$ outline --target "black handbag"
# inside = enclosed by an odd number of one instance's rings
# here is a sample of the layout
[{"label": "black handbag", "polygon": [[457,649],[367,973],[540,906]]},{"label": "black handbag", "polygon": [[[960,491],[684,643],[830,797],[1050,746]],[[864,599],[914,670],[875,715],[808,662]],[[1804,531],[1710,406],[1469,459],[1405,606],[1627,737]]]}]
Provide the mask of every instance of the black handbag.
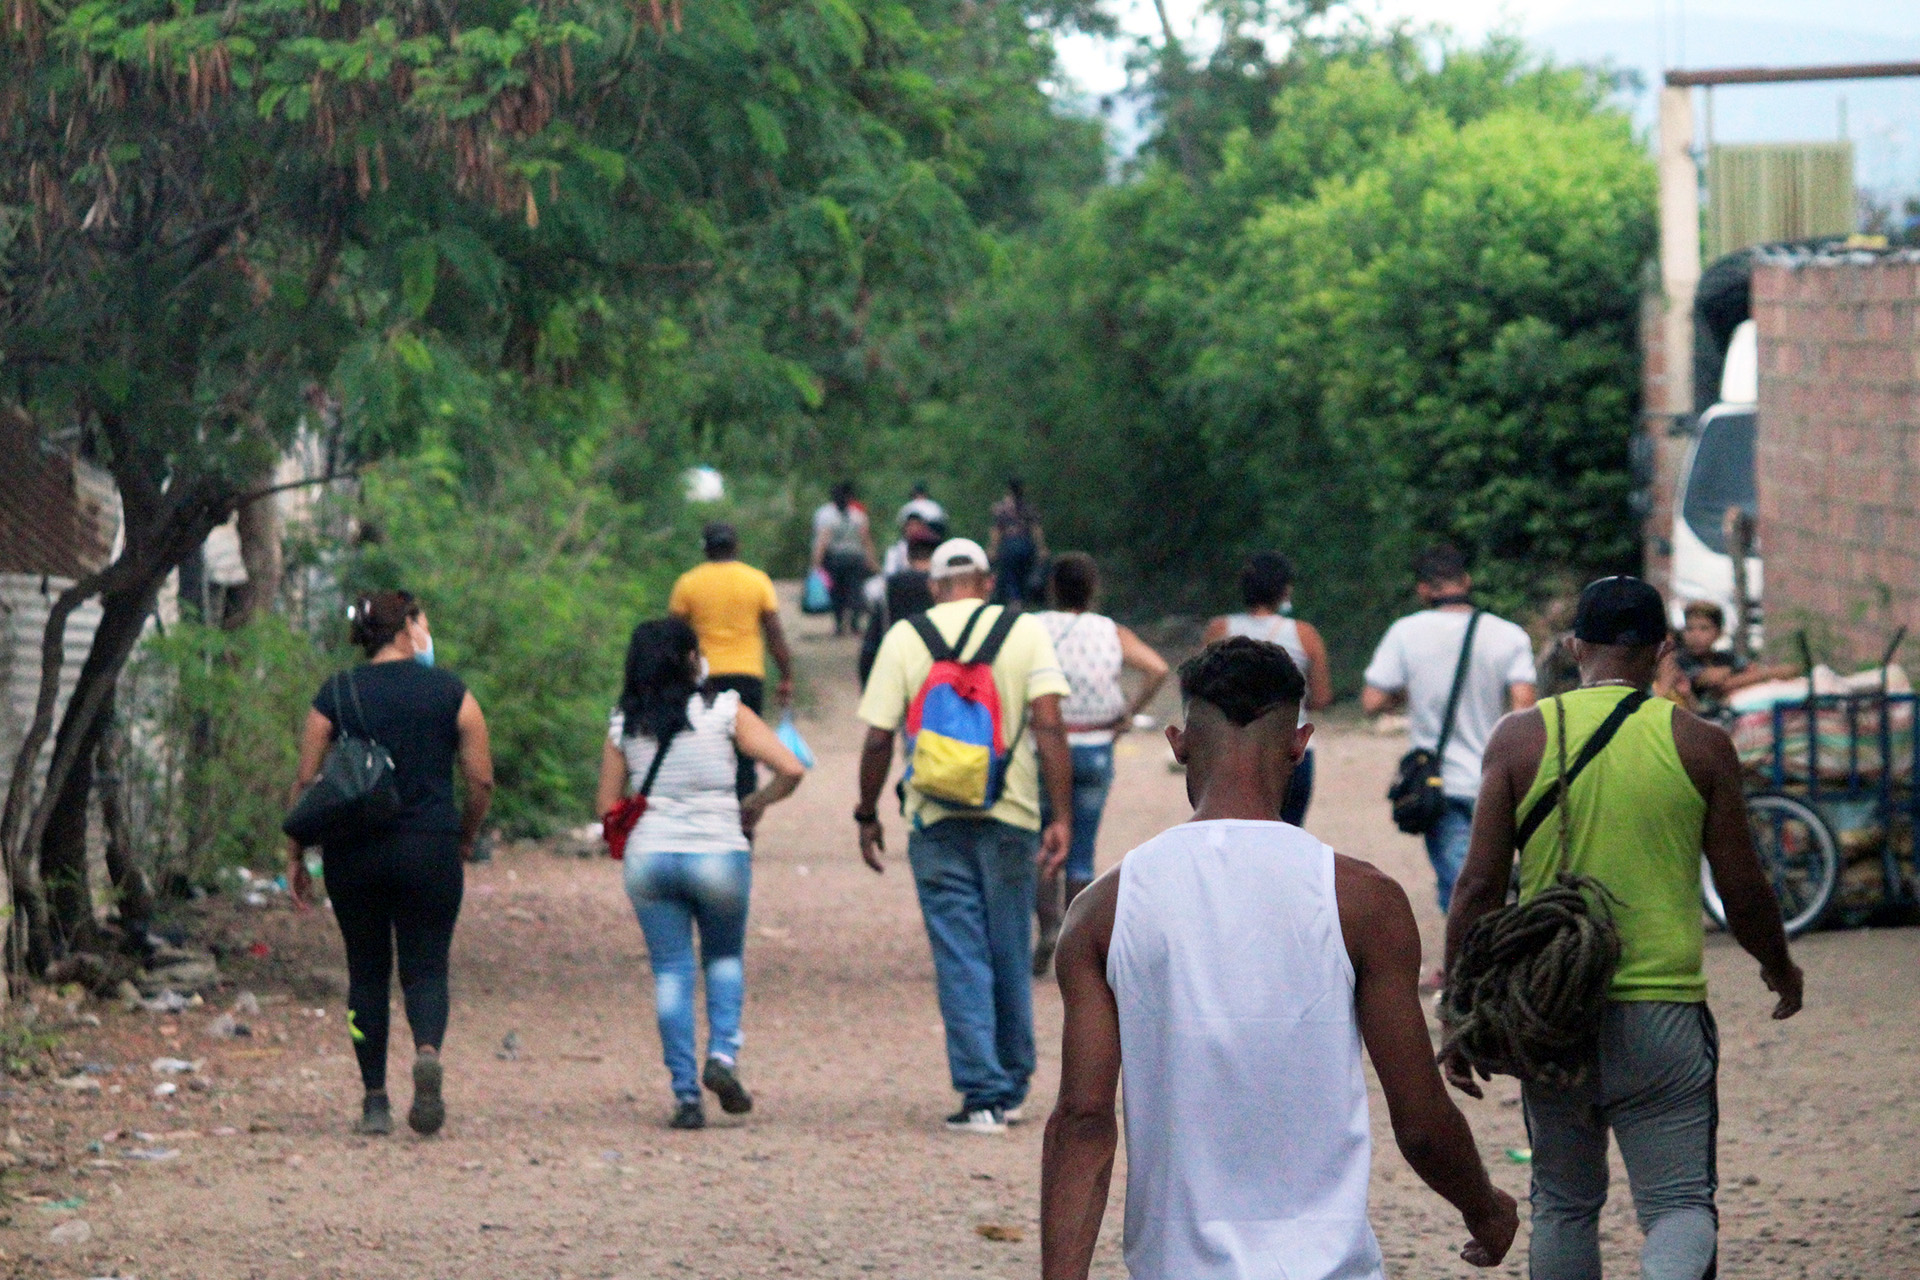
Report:
[{"label": "black handbag", "polygon": [[1438,741],[1433,749],[1413,748],[1402,757],[1387,795],[1396,827],[1407,834],[1424,835],[1436,827],[1445,813],[1446,799],[1443,788],[1443,762],[1470,662],[1472,643],[1483,611],[1475,610],[1469,619],[1456,666]]},{"label": "black handbag", "polygon": [[[351,670],[343,672],[361,730],[358,735],[347,733],[343,725],[317,776],[283,819],[282,832],[303,846],[324,844],[377,832],[394,820],[401,808],[393,760],[388,750],[369,735]],[[335,707],[340,708],[338,675],[335,679]]]}]

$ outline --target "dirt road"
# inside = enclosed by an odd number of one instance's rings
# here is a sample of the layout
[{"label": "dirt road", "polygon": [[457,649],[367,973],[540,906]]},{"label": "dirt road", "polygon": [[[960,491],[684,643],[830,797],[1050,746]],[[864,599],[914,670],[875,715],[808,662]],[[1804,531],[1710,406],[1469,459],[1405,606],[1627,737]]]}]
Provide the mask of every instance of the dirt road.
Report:
[{"label": "dirt road", "polygon": [[[812,694],[807,730],[821,763],[797,797],[768,817],[756,861],[743,1070],[759,1101],[743,1124],[720,1116],[704,1133],[670,1132],[642,942],[611,863],[522,847],[472,871],[456,948],[447,1130],[437,1139],[349,1137],[359,1093],[338,997],[297,999],[271,987],[248,1040],[208,1039],[214,1008],[165,1017],[89,1006],[103,1021],[64,1034],[70,1061],[95,1064],[99,1092],[4,1081],[13,1202],[0,1207],[0,1276],[262,1278],[904,1277],[1037,1276],[1038,1123],[992,1138],[947,1135],[938,1122],[952,1108],[926,946],[894,821],[889,872],[877,877],[857,861],[850,822],[858,735],[851,723],[851,645],[822,638],[811,619],[797,628]],[[1753,966],[1721,937],[1710,940],[1709,971],[1722,1032],[1722,1276],[1880,1278],[1920,1274],[1920,930],[1823,934],[1798,947],[1809,977],[1807,1013],[1777,1026]],[[1321,736],[1320,791],[1307,825],[1341,849],[1376,860],[1409,887],[1431,951],[1441,928],[1419,844],[1392,831],[1379,795],[1401,744],[1337,722]],[[1465,1276],[1458,1223],[1397,1156],[1375,1095],[1374,1221],[1393,1277]],[[1155,737],[1123,739],[1101,864],[1185,814],[1182,786]],[[234,918],[234,941],[266,943],[279,973],[341,964],[329,917],[267,909]],[[1522,1194],[1527,1171],[1505,1153],[1527,1144],[1510,1081],[1466,1108],[1499,1183]],[[1032,1110],[1045,1116],[1058,1065],[1059,996],[1048,983],[1036,995],[1042,1050]],[[1635,1274],[1638,1240],[1620,1177],[1604,1221],[1610,1274]],[[1119,1277],[1119,1179],[1095,1274]],[[205,1060],[196,1075],[160,1078],[148,1065],[161,1055]],[[395,1014],[395,1105],[405,1107],[408,1053]],[[89,1224],[86,1243],[53,1243],[49,1232],[76,1219]],[[1524,1275],[1524,1239],[1499,1275]],[[152,1097],[155,1084],[186,1080],[172,1097]],[[518,1055],[496,1053],[513,1032]]]}]

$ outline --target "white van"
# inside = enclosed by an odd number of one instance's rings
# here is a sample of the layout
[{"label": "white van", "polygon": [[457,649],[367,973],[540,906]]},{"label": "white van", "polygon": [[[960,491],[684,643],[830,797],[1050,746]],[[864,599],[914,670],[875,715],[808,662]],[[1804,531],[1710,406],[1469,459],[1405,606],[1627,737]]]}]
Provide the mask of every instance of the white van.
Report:
[{"label": "white van", "polygon": [[[1682,626],[1684,604],[1701,599],[1721,605],[1729,621],[1729,632],[1736,618],[1733,561],[1726,543],[1724,519],[1729,508],[1739,507],[1751,515],[1756,514],[1756,463],[1758,350],[1756,325],[1749,319],[1738,325],[1730,339],[1722,375],[1719,401],[1702,415],[1679,480],[1675,503],[1670,608],[1674,627]],[[1752,616],[1751,644],[1758,649],[1762,590],[1762,560],[1756,553],[1749,556],[1746,569]]]}]

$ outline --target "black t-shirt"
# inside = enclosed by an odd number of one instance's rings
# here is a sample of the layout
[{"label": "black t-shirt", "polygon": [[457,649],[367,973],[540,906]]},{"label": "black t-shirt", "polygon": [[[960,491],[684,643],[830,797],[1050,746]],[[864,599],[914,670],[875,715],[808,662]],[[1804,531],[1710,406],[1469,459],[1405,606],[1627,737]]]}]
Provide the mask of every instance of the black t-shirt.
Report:
[{"label": "black t-shirt", "polygon": [[458,832],[461,814],[454,800],[453,771],[459,744],[457,718],[467,690],[461,680],[447,671],[426,667],[409,659],[358,665],[349,673],[338,673],[323,685],[311,705],[333,724],[335,738],[344,732],[371,737],[391,753],[402,810],[394,825],[397,829],[437,832]]}]

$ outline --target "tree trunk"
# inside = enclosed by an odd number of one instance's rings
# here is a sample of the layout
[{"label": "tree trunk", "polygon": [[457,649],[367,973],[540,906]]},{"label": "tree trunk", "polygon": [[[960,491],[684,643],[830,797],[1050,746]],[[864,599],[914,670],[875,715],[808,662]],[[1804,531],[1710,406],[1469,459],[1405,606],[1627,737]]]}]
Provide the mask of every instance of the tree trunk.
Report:
[{"label": "tree trunk", "polygon": [[127,801],[128,790],[125,771],[129,766],[130,745],[123,725],[110,706],[102,718],[108,726],[100,744],[95,777],[105,835],[105,861],[117,898],[118,911],[122,927],[130,939],[143,939],[154,908],[153,892],[135,850]]},{"label": "tree trunk", "polygon": [[86,834],[94,765],[110,713],[119,675],[131,654],[154,607],[164,570],[102,594],[102,616],[55,741],[54,758],[57,773],[49,771],[49,801],[43,801],[38,842],[41,881],[47,886],[55,957],[95,933],[91,893],[86,876]]},{"label": "tree trunk", "polygon": [[[270,493],[239,508],[236,523],[241,555],[248,577],[238,594],[238,603],[223,624],[230,630],[244,626],[256,613],[272,609],[284,577],[283,528],[278,495]],[[249,489],[266,489],[273,484],[273,469],[269,468],[252,480]]]},{"label": "tree trunk", "polygon": [[27,729],[15,761],[4,809],[0,814],[0,856],[5,862],[15,910],[7,929],[7,965],[10,973],[41,972],[50,959],[50,935],[33,840],[17,838],[29,815],[39,754],[51,729],[64,659],[66,625],[73,611],[98,591],[106,577],[104,573],[89,576],[65,590],[53,603],[42,638],[41,677],[34,717]]},{"label": "tree trunk", "polygon": [[[50,920],[38,872],[49,829],[59,822],[62,842],[70,840],[74,822],[83,830],[89,785],[68,788],[68,776],[78,770],[90,776],[93,754],[99,743],[93,727],[111,700],[119,676],[136,645],[166,575],[231,509],[231,491],[202,484],[171,497],[165,510],[143,529],[129,519],[127,545],[120,559],[103,572],[67,591],[56,603],[43,638],[41,697],[18,758],[0,827],[0,848],[10,860],[17,913],[10,939],[9,963],[37,974],[54,958],[56,938],[72,939],[82,924],[91,928],[90,897],[81,878],[78,895],[64,896],[59,921]],[[29,808],[32,776],[51,724],[63,655],[65,622],[73,607],[98,589],[104,610],[87,658],[61,720],[43,796],[21,834],[21,820]],[[66,865],[72,847],[64,842],[55,846],[56,865]],[[130,486],[121,478],[123,498]]]}]

